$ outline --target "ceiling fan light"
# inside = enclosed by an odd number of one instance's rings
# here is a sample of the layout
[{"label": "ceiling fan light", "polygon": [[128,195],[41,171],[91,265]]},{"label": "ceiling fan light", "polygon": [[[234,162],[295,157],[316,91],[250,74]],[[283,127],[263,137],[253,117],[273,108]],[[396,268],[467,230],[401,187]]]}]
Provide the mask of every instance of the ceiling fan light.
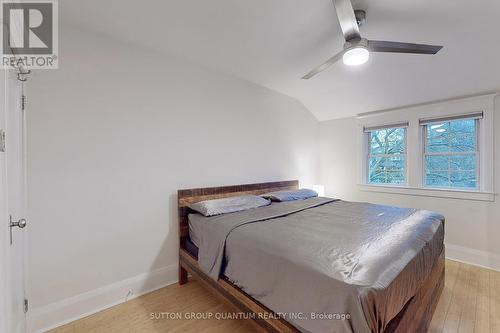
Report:
[{"label": "ceiling fan light", "polygon": [[343,63],[346,65],[351,66],[355,66],[363,64],[367,62],[369,58],[370,55],[368,50],[364,47],[355,47],[346,51],[343,56]]}]

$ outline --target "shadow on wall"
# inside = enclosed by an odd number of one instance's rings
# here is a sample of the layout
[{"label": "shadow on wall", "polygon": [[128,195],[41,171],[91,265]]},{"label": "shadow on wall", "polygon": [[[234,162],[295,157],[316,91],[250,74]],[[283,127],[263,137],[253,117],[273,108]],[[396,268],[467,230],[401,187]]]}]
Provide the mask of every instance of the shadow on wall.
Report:
[{"label": "shadow on wall", "polygon": [[[163,222],[168,224],[168,230],[164,237],[165,237],[160,249],[150,268],[150,273],[139,289],[142,293],[147,292],[164,287],[177,282],[178,278],[177,274],[178,270],[178,264],[177,260],[178,256],[178,228],[177,194],[171,194],[168,199],[168,209],[169,211],[168,218]],[[157,303],[152,306],[144,307],[144,313],[139,316],[145,316],[148,320],[153,312],[164,312],[167,310],[162,307],[162,303]],[[175,252],[175,262],[172,258]],[[165,330],[159,329],[158,332],[161,332]]]}]

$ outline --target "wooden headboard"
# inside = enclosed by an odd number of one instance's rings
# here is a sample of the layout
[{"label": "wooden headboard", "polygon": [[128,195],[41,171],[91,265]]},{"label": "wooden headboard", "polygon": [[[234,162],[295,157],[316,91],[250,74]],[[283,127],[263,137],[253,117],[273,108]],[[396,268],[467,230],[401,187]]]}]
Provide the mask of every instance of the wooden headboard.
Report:
[{"label": "wooden headboard", "polygon": [[285,181],[237,185],[217,187],[186,189],[178,190],[178,202],[179,228],[180,246],[183,247],[184,241],[189,235],[188,215],[190,212],[188,205],[201,201],[222,198],[247,194],[251,194],[258,195],[269,192],[274,191],[298,189],[298,180],[293,180],[289,181]]}]

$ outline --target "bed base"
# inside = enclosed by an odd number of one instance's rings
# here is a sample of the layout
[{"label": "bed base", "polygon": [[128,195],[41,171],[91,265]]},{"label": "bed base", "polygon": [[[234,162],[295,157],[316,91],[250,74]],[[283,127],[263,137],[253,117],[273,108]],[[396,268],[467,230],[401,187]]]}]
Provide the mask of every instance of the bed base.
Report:
[{"label": "bed base", "polygon": [[[237,311],[251,316],[261,331],[274,332],[299,332],[296,328],[285,320],[277,317],[272,311],[247,294],[224,277],[215,282],[200,269],[196,258],[188,252],[185,246],[189,233],[189,229],[187,217],[189,212],[188,205],[199,201],[245,194],[261,194],[271,191],[293,189],[298,189],[298,181],[291,181],[253,184],[183,190],[178,190],[179,226],[180,245],[179,250],[179,284],[182,285],[188,282],[188,273],[205,287]],[[384,332],[390,333],[427,332],[433,314],[444,286],[445,266],[444,250],[436,261],[431,272],[418,291],[407,303],[398,315],[390,321]]]},{"label": "bed base", "polygon": [[272,311],[254,299],[225,278],[222,278],[217,281],[212,280],[209,276],[202,272],[198,265],[197,259],[184,249],[181,249],[179,258],[181,267],[200,283],[227,304],[231,306],[235,311],[240,312],[252,317],[256,324],[260,327],[262,332],[299,332],[291,324],[284,320],[277,318],[273,318],[274,314]]}]

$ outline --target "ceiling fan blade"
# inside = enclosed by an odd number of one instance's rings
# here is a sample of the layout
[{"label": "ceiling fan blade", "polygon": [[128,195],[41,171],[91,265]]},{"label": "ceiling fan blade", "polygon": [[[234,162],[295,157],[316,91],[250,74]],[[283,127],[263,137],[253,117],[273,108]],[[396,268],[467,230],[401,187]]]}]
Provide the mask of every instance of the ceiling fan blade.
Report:
[{"label": "ceiling fan blade", "polygon": [[369,51],[374,52],[404,53],[423,54],[435,54],[444,47],[443,46],[422,44],[405,43],[401,42],[384,41],[368,40],[368,47]]},{"label": "ceiling fan blade", "polygon": [[357,39],[361,38],[359,28],[356,19],[354,11],[350,0],[332,0],[334,5],[343,34],[346,41],[353,39]]},{"label": "ceiling fan blade", "polygon": [[341,52],[335,55],[314,69],[302,77],[302,79],[309,79],[319,73],[327,69],[328,68],[340,59],[341,59],[345,51],[341,51]]}]

